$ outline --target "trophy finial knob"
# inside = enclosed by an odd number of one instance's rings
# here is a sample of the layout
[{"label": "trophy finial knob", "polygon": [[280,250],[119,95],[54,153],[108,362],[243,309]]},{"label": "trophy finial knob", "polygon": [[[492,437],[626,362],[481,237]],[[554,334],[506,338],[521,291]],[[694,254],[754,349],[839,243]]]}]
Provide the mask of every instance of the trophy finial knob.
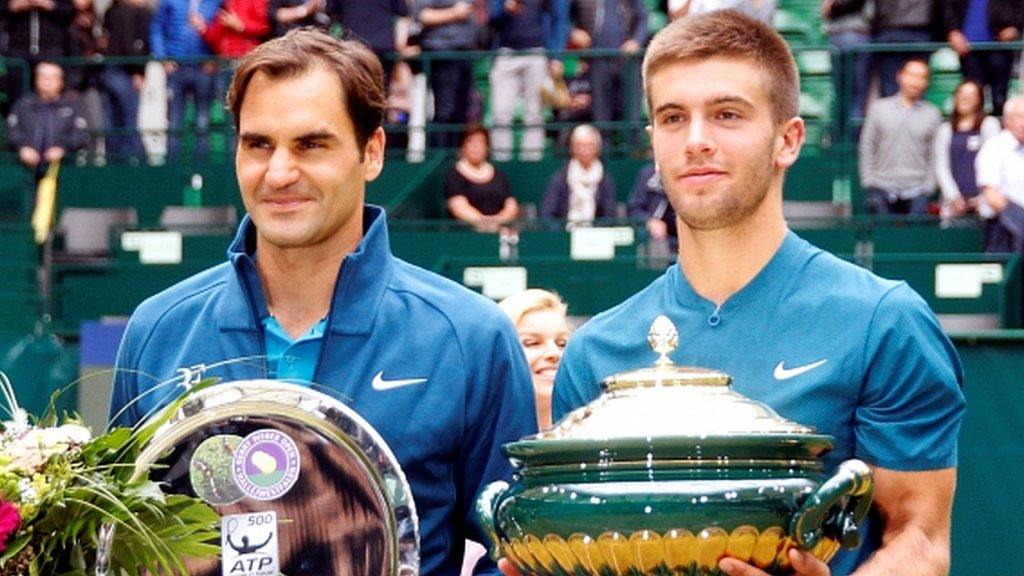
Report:
[{"label": "trophy finial knob", "polygon": [[661,355],[655,364],[658,367],[663,367],[672,366],[674,362],[667,356],[678,347],[678,332],[674,324],[665,315],[660,315],[655,319],[650,328],[648,335],[648,341],[653,350]]}]

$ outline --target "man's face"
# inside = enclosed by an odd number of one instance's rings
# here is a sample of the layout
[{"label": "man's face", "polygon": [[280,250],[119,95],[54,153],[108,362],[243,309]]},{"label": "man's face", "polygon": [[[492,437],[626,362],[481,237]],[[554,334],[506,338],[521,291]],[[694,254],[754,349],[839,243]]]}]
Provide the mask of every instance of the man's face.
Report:
[{"label": "man's face", "polygon": [[1024,101],[1017,101],[1016,103],[1004,107],[1004,115],[1003,120],[1004,126],[1019,142],[1024,143]]},{"label": "man's face", "polygon": [[586,131],[578,131],[573,136],[570,145],[570,150],[571,156],[580,162],[584,167],[588,167],[594,163],[600,156],[600,146],[597,135]]},{"label": "man's face", "polygon": [[911,101],[917,101],[923,98],[929,84],[930,76],[930,72],[929,68],[925,63],[918,61],[909,61],[903,67],[897,75],[897,83],[899,88],[900,94]]},{"label": "man's face", "polygon": [[754,64],[742,59],[715,57],[705,60],[682,61],[663,66],[649,78],[652,121],[649,131],[656,161],[668,196],[679,217],[692,230],[713,230],[736,226],[762,207],[777,175],[777,201],[781,201],[781,173],[795,161],[804,138],[803,122],[794,118],[778,128],[771,117],[771,103],[764,87],[762,74]]},{"label": "man's face", "polygon": [[258,230],[260,241],[278,248],[303,248],[321,245],[353,249],[362,235],[362,213],[366,183],[379,175],[383,162],[384,133],[379,128],[362,152],[358,147],[353,124],[346,109],[340,81],[334,72],[317,68],[297,77],[273,79],[259,71],[251,79],[239,112],[239,139],[236,168],[244,204]]},{"label": "man's face", "polygon": [[38,95],[45,100],[54,100],[58,98],[63,88],[63,71],[59,66],[49,63],[41,63],[36,67],[35,74],[35,88]]}]

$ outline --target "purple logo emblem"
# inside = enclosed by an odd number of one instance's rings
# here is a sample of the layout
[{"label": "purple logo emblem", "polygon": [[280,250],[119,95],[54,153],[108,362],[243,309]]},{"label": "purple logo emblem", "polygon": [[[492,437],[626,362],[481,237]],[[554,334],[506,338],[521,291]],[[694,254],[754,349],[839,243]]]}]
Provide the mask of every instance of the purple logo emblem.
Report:
[{"label": "purple logo emblem", "polygon": [[232,464],[233,476],[239,488],[245,495],[257,500],[266,501],[278,499],[289,491],[298,479],[300,468],[300,461],[297,447],[293,440],[281,432],[273,429],[256,430],[244,438],[235,450]]}]

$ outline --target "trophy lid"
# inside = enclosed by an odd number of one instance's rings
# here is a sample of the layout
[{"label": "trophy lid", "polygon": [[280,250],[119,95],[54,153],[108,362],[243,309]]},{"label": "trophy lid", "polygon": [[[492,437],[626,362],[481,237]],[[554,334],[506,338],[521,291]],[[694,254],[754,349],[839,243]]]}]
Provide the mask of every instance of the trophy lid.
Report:
[{"label": "trophy lid", "polygon": [[653,367],[611,375],[601,384],[605,392],[596,401],[568,415],[553,428],[540,435],[546,438],[596,438],[614,436],[653,436],[762,434],[766,433],[803,434],[813,432],[809,428],[782,418],[768,406],[745,397],[730,388],[731,377],[723,372],[697,367],[676,366],[668,355],[678,347],[678,333],[673,323],[665,316],[659,316],[652,324],[648,336],[652,349],[660,355]]},{"label": "trophy lid", "polygon": [[506,452],[518,465],[563,464],[592,460],[595,451],[604,455],[597,459],[607,462],[607,454],[614,453],[622,464],[630,461],[648,468],[656,460],[677,462],[712,456],[720,462],[722,458],[769,460],[814,460],[832,446],[830,437],[818,434],[811,428],[783,418],[767,405],[748,398],[730,388],[731,377],[723,372],[697,367],[676,366],[668,356],[678,345],[678,331],[667,317],[659,316],[651,326],[647,340],[659,357],[652,367],[611,375],[602,382],[602,394],[590,403],[567,414],[551,428],[506,447]]}]

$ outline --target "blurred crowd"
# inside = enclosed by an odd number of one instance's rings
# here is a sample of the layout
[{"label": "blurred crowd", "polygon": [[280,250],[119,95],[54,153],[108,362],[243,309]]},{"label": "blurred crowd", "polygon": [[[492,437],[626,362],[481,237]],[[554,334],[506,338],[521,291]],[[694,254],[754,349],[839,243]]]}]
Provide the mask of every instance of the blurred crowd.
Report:
[{"label": "blurred crowd", "polygon": [[[444,183],[448,214],[483,230],[493,230],[524,215],[507,180],[489,161],[540,160],[550,145],[568,151],[566,165],[552,177],[538,215],[574,223],[627,215],[645,219],[651,237],[672,239],[674,219],[652,165],[640,172],[628,205],[617,205],[614,187],[600,160],[609,139],[633,151],[644,149],[639,58],[650,35],[667,20],[723,8],[737,9],[770,23],[777,18],[774,0],[158,0],[0,0],[2,55],[25,63],[9,60],[3,80],[8,145],[22,163],[42,175],[47,165],[84,148],[113,160],[178,161],[183,133],[194,134],[193,161],[208,155],[212,116],[229,85],[233,61],[266,39],[300,26],[316,26],[361,39],[383,59],[389,91],[389,124],[408,125],[421,99],[430,112],[429,146],[453,150],[458,159]],[[986,222],[986,247],[994,251],[1012,248],[1014,223],[995,225],[1024,204],[1012,185],[984,183],[987,171],[974,168],[983,146],[1000,134],[1000,116],[1014,134],[1012,114],[1004,114],[1024,19],[1020,0],[822,0],[817,14],[839,59],[837,69],[850,76],[837,84],[853,86],[848,113],[857,129],[860,182],[875,214],[940,212],[948,218],[975,212]],[[929,53],[920,43],[945,42],[957,53],[965,83],[956,89],[950,120],[924,98],[930,80]],[[150,110],[166,128],[162,151],[153,155],[138,124],[146,86],[164,88]],[[490,62],[485,90],[474,74],[483,49]],[[393,146],[409,146],[412,132],[400,129],[388,131]],[[90,64],[62,68],[57,62],[72,56],[87,57]],[[890,49],[872,54],[864,45],[886,43]],[[184,129],[189,106],[194,127]],[[611,130],[618,121],[634,129]],[[892,50],[891,44],[907,44],[906,51]],[[229,126],[226,149],[234,147]]]}]

